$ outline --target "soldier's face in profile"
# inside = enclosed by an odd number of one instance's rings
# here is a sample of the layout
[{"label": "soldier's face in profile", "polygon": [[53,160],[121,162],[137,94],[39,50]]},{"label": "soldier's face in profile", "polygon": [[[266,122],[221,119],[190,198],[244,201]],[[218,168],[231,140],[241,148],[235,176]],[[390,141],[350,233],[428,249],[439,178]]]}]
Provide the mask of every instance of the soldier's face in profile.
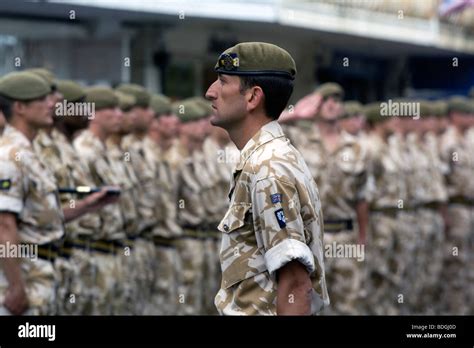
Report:
[{"label": "soldier's face in profile", "polygon": [[245,95],[241,93],[241,88],[240,79],[238,76],[219,74],[217,79],[209,88],[205,95],[207,99],[211,101],[214,112],[210,119],[210,123],[215,126],[221,127],[225,129],[229,129],[233,127],[233,125],[239,123],[244,117],[246,113],[246,103]]},{"label": "soldier's face in profile", "polygon": [[39,99],[34,100],[26,103],[18,103],[19,110],[24,116],[27,121],[34,126],[40,128],[51,126],[53,123],[54,99],[51,94]]},{"label": "soldier's face in profile", "polygon": [[112,134],[117,133],[120,131],[123,114],[119,107],[114,108],[109,108],[103,109],[96,111],[96,115],[93,121],[99,123],[103,131],[108,134]]}]

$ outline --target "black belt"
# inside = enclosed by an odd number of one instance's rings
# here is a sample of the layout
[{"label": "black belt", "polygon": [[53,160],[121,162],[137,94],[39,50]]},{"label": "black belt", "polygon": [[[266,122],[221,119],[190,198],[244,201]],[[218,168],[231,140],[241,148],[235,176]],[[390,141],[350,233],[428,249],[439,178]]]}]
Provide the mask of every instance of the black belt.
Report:
[{"label": "black belt", "polygon": [[47,243],[49,244],[38,245],[38,257],[44,260],[54,262],[55,259],[59,256],[60,250],[59,246],[55,243]]},{"label": "black belt", "polygon": [[336,233],[344,231],[352,231],[353,229],[353,220],[351,219],[336,219],[332,220],[324,220],[324,232],[327,233]]},{"label": "black belt", "polygon": [[64,244],[68,248],[76,248],[89,251],[96,251],[107,254],[116,254],[116,250],[123,247],[122,241],[102,240],[95,240],[76,238],[69,241]]},{"label": "black belt", "polygon": [[462,196],[454,196],[449,199],[449,203],[452,204],[458,204],[470,206],[474,206],[474,198],[470,198]]},{"label": "black belt", "polygon": [[171,237],[153,236],[153,241],[156,246],[159,246],[173,248],[175,247],[175,238]]},{"label": "black belt", "polygon": [[371,212],[375,212],[380,213],[394,217],[403,209],[396,207],[371,207],[370,210]]}]

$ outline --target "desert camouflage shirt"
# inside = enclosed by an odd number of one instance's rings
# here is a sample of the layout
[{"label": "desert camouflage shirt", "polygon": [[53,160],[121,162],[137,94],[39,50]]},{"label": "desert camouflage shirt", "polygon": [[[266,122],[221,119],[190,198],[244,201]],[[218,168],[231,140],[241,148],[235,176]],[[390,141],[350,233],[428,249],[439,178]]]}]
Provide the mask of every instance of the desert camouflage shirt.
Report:
[{"label": "desert camouflage shirt", "polygon": [[[74,188],[78,186],[95,186],[86,166],[81,162],[76,152],[65,136],[56,129],[54,129],[49,133],[41,130],[35,138],[33,144],[35,150],[43,161],[52,172],[56,179],[58,187],[63,188]],[[94,235],[101,227],[101,222],[99,214],[95,212],[91,212],[65,224],[67,238],[75,238],[79,236],[87,236]],[[73,207],[76,201],[82,198],[75,195],[62,193],[60,196],[62,206],[67,207]]]},{"label": "desert camouflage shirt", "polygon": [[63,237],[64,231],[63,223],[64,219],[57,191],[57,184],[54,176],[34,151],[31,142],[20,132],[10,125],[6,125],[3,133],[0,137],[0,211],[14,213],[18,216],[17,223],[20,242],[39,244],[46,244],[57,240]]},{"label": "desert camouflage shirt", "polygon": [[441,156],[444,162],[449,168],[446,175],[449,198],[461,196],[468,199],[474,199],[474,182],[473,178],[474,168],[473,142],[472,137],[474,134],[472,128],[461,134],[455,127],[451,126],[446,130],[441,139]]},{"label": "desert camouflage shirt", "polygon": [[299,152],[291,145],[277,122],[273,121],[265,125],[242,149],[240,161],[236,167],[229,195],[230,207],[218,227],[222,234],[220,257],[222,272],[221,287],[215,299],[215,305],[220,313],[226,315],[275,315],[277,290],[276,271],[292,260],[297,260],[305,266],[310,274],[313,284],[311,313],[316,313],[325,305],[330,304],[326,287],[323,256],[323,221],[318,190],[310,172]]},{"label": "desert camouflage shirt", "polygon": [[[105,144],[90,131],[86,129],[74,140],[73,144],[80,157],[83,162],[89,169],[95,185],[98,187],[111,185],[120,186],[120,181],[116,175],[108,157]],[[93,239],[105,239],[112,240],[123,239],[125,236],[123,215],[119,204],[109,204],[100,210],[102,226],[100,233],[95,234]]]}]

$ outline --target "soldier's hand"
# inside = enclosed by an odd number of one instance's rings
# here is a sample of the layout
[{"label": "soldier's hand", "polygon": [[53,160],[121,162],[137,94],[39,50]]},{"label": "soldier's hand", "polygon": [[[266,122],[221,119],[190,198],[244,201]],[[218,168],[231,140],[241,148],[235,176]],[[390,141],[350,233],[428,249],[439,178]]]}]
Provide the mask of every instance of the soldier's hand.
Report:
[{"label": "soldier's hand", "polygon": [[7,288],[4,301],[4,306],[14,315],[20,315],[24,313],[28,308],[28,300],[24,285],[12,285]]},{"label": "soldier's hand", "polygon": [[309,119],[314,117],[319,111],[323,99],[321,95],[317,93],[312,93],[299,100],[296,104],[294,110],[295,116],[300,119]]}]

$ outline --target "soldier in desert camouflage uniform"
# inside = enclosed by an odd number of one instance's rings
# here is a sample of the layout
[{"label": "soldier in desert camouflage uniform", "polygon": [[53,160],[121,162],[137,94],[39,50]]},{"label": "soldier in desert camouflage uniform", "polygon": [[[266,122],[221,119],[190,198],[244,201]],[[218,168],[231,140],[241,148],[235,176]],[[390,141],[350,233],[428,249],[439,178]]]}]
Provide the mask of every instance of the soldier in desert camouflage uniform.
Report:
[{"label": "soldier in desert camouflage uniform", "polygon": [[[92,87],[87,90],[86,102],[95,104],[95,116],[91,119],[88,129],[84,130],[73,142],[75,148],[83,162],[89,169],[96,186],[113,185],[120,188],[121,181],[111,164],[110,159],[107,154],[106,139],[120,128],[120,117],[121,113],[118,107],[118,98],[110,88],[104,87]],[[97,285],[101,297],[94,309],[95,314],[119,314],[123,305],[123,281],[122,262],[123,244],[126,237],[123,213],[119,204],[107,207],[100,212],[102,223],[102,229],[93,236],[93,240],[90,244],[90,248],[94,250],[94,257],[97,261],[98,272],[97,277]],[[77,240],[77,243],[86,242]]]},{"label": "soldier in desert camouflage uniform", "polygon": [[155,256],[155,249],[153,241],[153,231],[157,224],[158,218],[156,214],[156,205],[159,200],[160,194],[160,187],[155,183],[156,175],[154,170],[146,159],[145,154],[145,140],[147,137],[149,126],[153,118],[153,112],[150,106],[150,100],[151,96],[146,89],[141,86],[134,84],[123,84],[118,86],[116,90],[126,94],[131,95],[135,98],[135,102],[129,111],[129,116],[133,116],[133,126],[131,134],[124,137],[122,141],[122,147],[126,150],[139,181],[139,199],[137,203],[137,208],[139,216],[138,238],[134,242],[134,253],[138,260],[140,267],[143,271],[138,276],[140,277],[138,287],[140,291],[138,295],[140,299],[141,312],[145,314],[152,314],[153,306],[145,306],[152,303],[152,290],[155,282],[157,266]]},{"label": "soldier in desert camouflage uniform", "polygon": [[166,96],[156,94],[151,96],[150,104],[155,116],[150,125],[148,136],[144,139],[145,158],[156,174],[155,184],[160,188],[160,195],[156,205],[157,226],[153,229],[153,238],[155,245],[157,266],[153,291],[153,302],[155,314],[166,315],[176,315],[178,311],[178,288],[181,283],[182,268],[180,256],[176,248],[176,240],[182,233],[181,229],[176,220],[177,216],[176,179],[167,161],[163,157],[163,150],[171,145],[171,141],[177,136],[178,127],[177,118],[172,112],[170,101]]},{"label": "soldier in desert camouflage uniform", "polygon": [[206,222],[206,205],[208,201],[204,197],[209,194],[208,174],[203,162],[202,149],[202,144],[204,137],[200,123],[203,116],[202,109],[191,99],[187,99],[174,104],[175,112],[180,118],[181,122],[180,133],[180,141],[186,154],[177,171],[178,205],[178,221],[184,233],[177,242],[178,251],[182,260],[183,274],[180,289],[180,314],[203,314],[203,274],[205,257],[204,250],[205,245],[203,236],[202,228]]},{"label": "soldier in desert camouflage uniform", "polygon": [[[100,229],[100,216],[94,212],[79,218],[65,225],[65,240],[60,252],[61,257],[56,260],[56,269],[63,274],[59,281],[57,302],[58,306],[58,314],[90,314],[93,303],[96,301],[94,291],[96,270],[92,261],[92,254],[84,248],[74,244],[74,239],[78,238],[87,239]],[[79,159],[72,145],[62,133],[56,128],[57,124],[62,123],[65,117],[87,117],[87,115],[79,115],[75,114],[69,115],[58,114],[54,119],[56,127],[40,130],[33,143],[35,150],[53,173],[60,188],[74,188],[78,186],[94,186],[88,170]],[[69,103],[81,102],[85,97],[85,90],[74,81],[60,80],[57,84],[58,91],[62,94],[64,99]],[[68,193],[60,194],[61,205],[67,207],[75,204],[79,196]]]},{"label": "soldier in desert camouflage uniform", "polygon": [[413,193],[416,210],[415,212],[420,230],[419,243],[416,251],[414,268],[416,266],[415,287],[409,297],[413,301],[414,313],[423,314],[435,314],[436,306],[439,300],[439,279],[442,266],[444,238],[444,223],[441,209],[447,200],[447,192],[441,170],[439,154],[434,134],[431,132],[434,130],[436,121],[431,103],[424,101],[420,101],[420,117],[417,121],[412,135],[408,140],[408,148],[415,170],[410,182],[416,182],[416,189]]},{"label": "soldier in desert camouflage uniform", "polygon": [[398,176],[398,166],[396,161],[397,149],[390,145],[390,140],[397,127],[398,118],[381,117],[380,112],[381,108],[380,101],[366,106],[365,111],[371,130],[368,141],[368,151],[370,177],[374,183],[374,188],[369,193],[370,211],[369,227],[367,239],[367,262],[368,272],[365,286],[367,293],[365,304],[367,314],[393,315],[398,313],[397,302],[398,289],[400,280],[396,276],[394,266],[396,262],[394,251],[396,235],[398,231],[397,217],[399,210],[399,200],[406,190],[405,182],[401,181]]},{"label": "soldier in desert camouflage uniform", "polygon": [[[292,91],[292,81],[296,74],[295,62],[287,52],[276,45],[264,43],[241,43],[225,51],[219,58],[215,68],[219,78],[208,89],[206,95],[216,111],[210,122],[227,130],[232,140],[241,151],[241,156],[234,172],[230,193],[230,208],[218,227],[222,234],[221,258],[222,278],[221,287],[215,301],[219,313],[229,315],[315,314],[330,301],[326,290],[322,243],[323,225],[319,195],[313,178],[301,155],[289,142],[276,120],[284,109]],[[281,88],[268,87],[267,82],[277,80]]]}]

